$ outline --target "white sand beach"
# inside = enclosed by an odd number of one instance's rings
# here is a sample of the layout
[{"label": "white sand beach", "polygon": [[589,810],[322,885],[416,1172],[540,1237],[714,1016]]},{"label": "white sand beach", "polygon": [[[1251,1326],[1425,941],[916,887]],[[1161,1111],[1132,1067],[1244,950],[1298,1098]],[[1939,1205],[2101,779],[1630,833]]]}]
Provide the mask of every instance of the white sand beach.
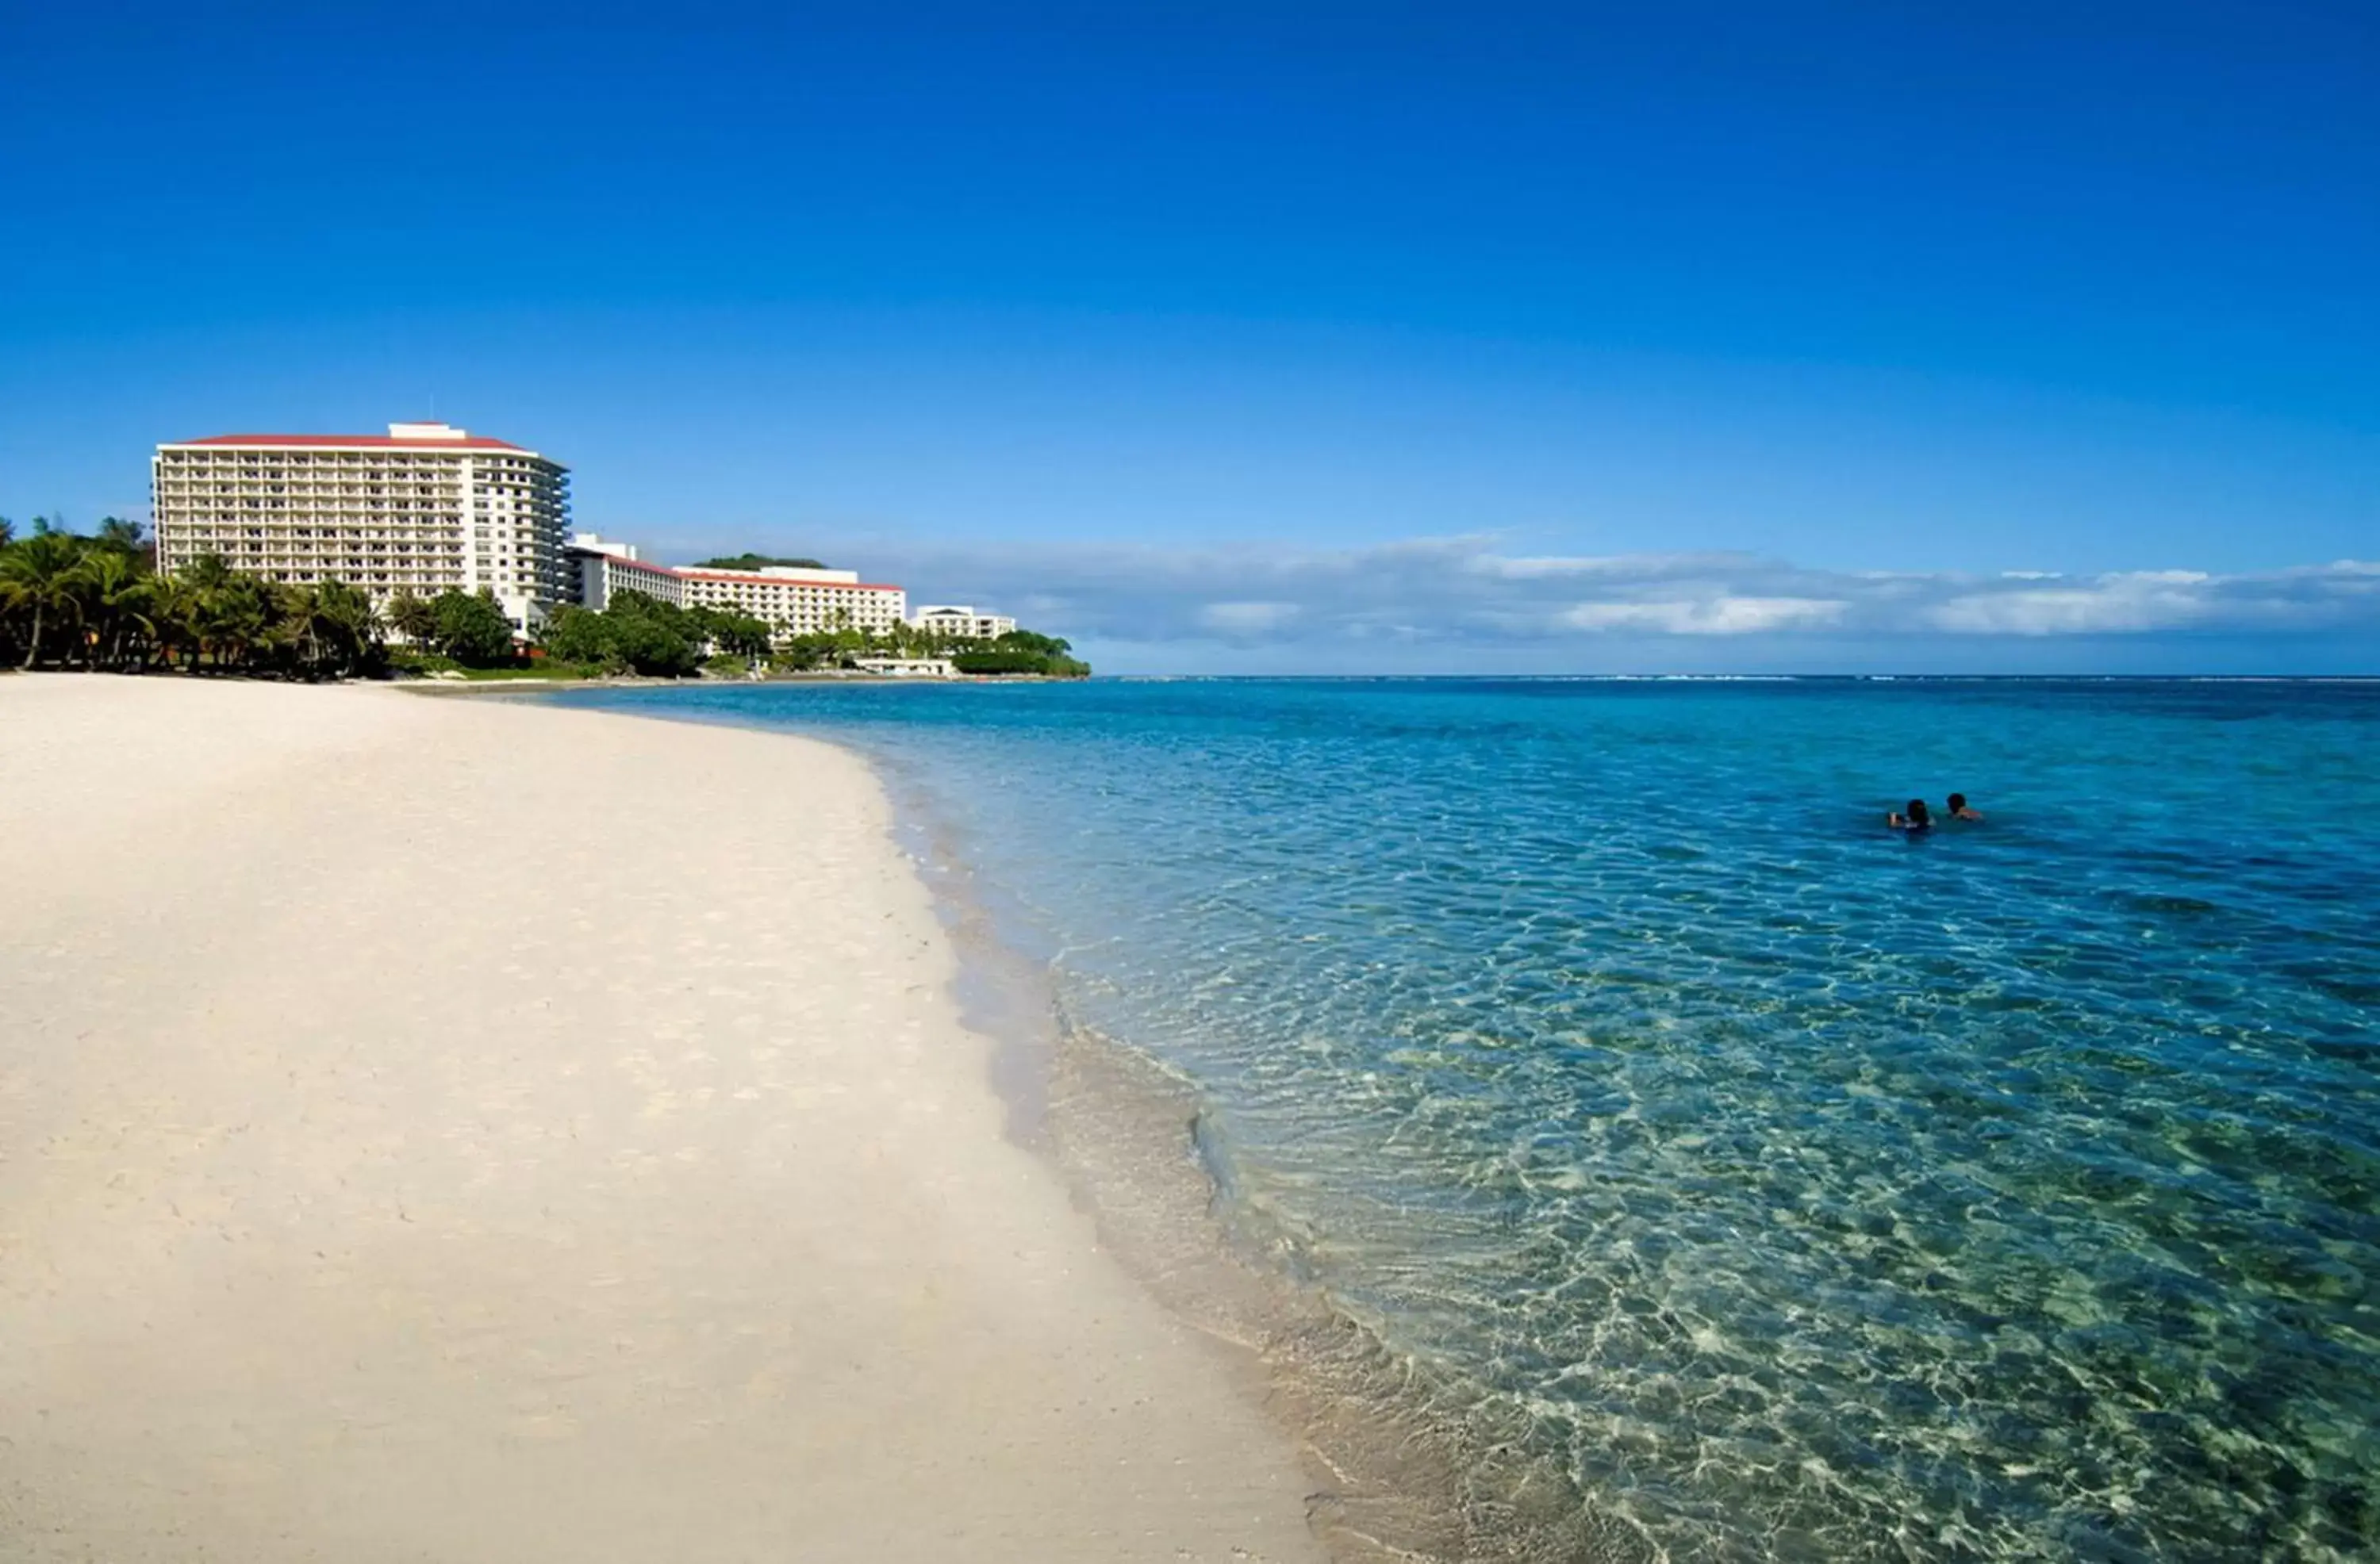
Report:
[{"label": "white sand beach", "polygon": [[1005,1137],[985,1039],[963,1027],[949,990],[955,959],[866,767],[837,748],[784,736],[389,689],[60,675],[0,677],[0,801],[6,892],[0,931],[0,1557],[44,1560],[1316,1560],[1298,1452],[1254,1400],[1252,1369],[1160,1310],[1108,1255],[1049,1166]]}]

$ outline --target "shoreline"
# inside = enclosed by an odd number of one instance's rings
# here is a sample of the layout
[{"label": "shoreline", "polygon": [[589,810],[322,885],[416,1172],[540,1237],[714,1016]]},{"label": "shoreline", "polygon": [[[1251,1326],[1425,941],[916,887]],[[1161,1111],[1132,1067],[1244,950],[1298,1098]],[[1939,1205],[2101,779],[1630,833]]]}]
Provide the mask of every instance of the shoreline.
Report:
[{"label": "shoreline", "polygon": [[[1390,1348],[1377,1327],[1272,1256],[1252,1251],[1221,1215],[1230,1199],[1228,1159],[1196,1084],[1144,1049],[1084,1024],[1070,1015],[1050,965],[1054,953],[1018,938],[1030,917],[978,873],[975,844],[936,800],[931,782],[844,734],[759,729],[838,747],[871,770],[894,813],[895,834],[930,894],[958,964],[953,991],[969,1025],[992,1040],[991,1080],[1009,1108],[1009,1134],[1062,1179],[1115,1260],[1172,1316],[1206,1336],[1232,1359],[1229,1370],[1300,1451],[1314,1486],[1306,1500],[1315,1536],[1332,1564],[1635,1564],[1658,1555],[1633,1521],[1591,1506],[1562,1470],[1524,1450],[1528,1439],[1510,1409],[1489,1405],[1471,1385]],[[738,726],[715,715],[612,707],[612,712],[654,722]]]},{"label": "shoreline", "polygon": [[491,678],[419,676],[382,681],[349,681],[355,683],[430,694],[552,693],[631,689],[735,688],[782,686],[851,685],[940,688],[1032,685],[1068,685],[1085,683],[1088,680],[1039,674],[965,674],[950,677],[854,673],[774,675],[763,679],[684,678],[634,675],[585,679],[528,673]]},{"label": "shoreline", "polygon": [[1049,1165],[1011,1138],[992,1041],[961,1016],[956,944],[893,830],[885,787],[854,752],[814,740],[709,724],[631,722],[555,703],[414,702],[352,688],[59,677],[0,682],[0,760],[58,828],[25,846],[27,937],[0,951],[0,999],[19,1021],[0,1055],[0,1241],[19,1280],[0,1293],[0,1534],[25,1557],[349,1556],[669,1558],[1318,1558],[1297,1450],[1258,1408],[1253,1372],[1142,1290]]}]

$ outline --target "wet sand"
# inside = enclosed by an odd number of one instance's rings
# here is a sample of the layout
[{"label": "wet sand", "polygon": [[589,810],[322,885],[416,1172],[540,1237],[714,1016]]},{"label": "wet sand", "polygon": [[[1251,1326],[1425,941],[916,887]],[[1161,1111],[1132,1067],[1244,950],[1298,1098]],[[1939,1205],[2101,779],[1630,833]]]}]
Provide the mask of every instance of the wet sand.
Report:
[{"label": "wet sand", "polygon": [[0,1554],[22,1559],[1317,1559],[1296,1449],[1258,1408],[1254,1368],[1158,1307],[1107,1253],[1049,1166],[1005,1137],[985,1039],[962,1026],[951,993],[954,957],[867,769],[839,749],[794,738],[504,702],[422,699],[399,691],[60,675],[0,677],[0,818],[7,821],[6,924],[0,926]]}]

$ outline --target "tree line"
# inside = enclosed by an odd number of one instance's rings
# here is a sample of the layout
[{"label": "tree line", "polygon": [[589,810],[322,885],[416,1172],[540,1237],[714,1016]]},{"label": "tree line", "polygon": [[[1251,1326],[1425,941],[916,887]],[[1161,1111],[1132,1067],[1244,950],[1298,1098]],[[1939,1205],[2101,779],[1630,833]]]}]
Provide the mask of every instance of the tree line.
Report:
[{"label": "tree line", "polygon": [[650,676],[682,676],[701,671],[708,661],[720,664],[713,672],[743,673],[771,655],[771,628],[760,619],[705,606],[684,608],[638,591],[614,592],[601,612],[566,604],[555,609],[544,626],[539,642],[549,658],[602,673],[631,673]]},{"label": "tree line", "polygon": [[[169,574],[154,569],[154,547],[143,524],[109,517],[88,536],[37,517],[25,536],[0,517],[0,661],[16,668],[138,672],[154,669],[310,679],[387,675],[407,661],[433,656],[475,668],[502,666],[518,656],[513,627],[491,594],[448,591],[428,600],[400,596],[382,610],[365,590],[334,579],[302,586],[271,581],[207,554]],[[408,645],[393,652],[386,637],[394,628]]]},{"label": "tree line", "polygon": [[273,582],[206,555],[170,574],[154,569],[154,548],[142,524],[109,517],[88,536],[38,517],[24,537],[0,517],[0,666],[134,672],[157,669],[312,679],[545,664],[557,673],[681,676],[850,668],[867,657],[943,657],[965,673],[1082,676],[1089,673],[1064,640],[1020,631],[989,643],[940,637],[904,624],[872,634],[844,621],[832,630],[778,641],[760,619],[706,606],[684,608],[637,592],[618,592],[601,612],[559,606],[525,646],[491,593],[450,590],[427,599],[402,592],[380,605],[363,589],[336,580],[303,585]]},{"label": "tree line", "polygon": [[231,569],[216,557],[204,558],[172,575],[153,570],[153,550],[142,524],[109,517],[89,537],[37,517],[25,537],[0,517],[0,659],[14,666],[134,672],[161,667],[308,678],[354,676],[385,667],[379,617],[367,592],[334,580],[303,587],[281,584]]},{"label": "tree line", "polygon": [[599,672],[678,677],[700,670],[736,676],[759,670],[792,673],[853,668],[868,657],[945,658],[962,673],[1087,677],[1089,666],[1072,658],[1069,642],[1021,630],[990,642],[941,636],[903,623],[877,632],[858,628],[846,611],[836,611],[834,629],[776,639],[763,620],[706,606],[686,608],[632,590],[614,593],[601,612],[566,605],[556,609],[540,634],[540,646],[553,660]]},{"label": "tree line", "polygon": [[952,643],[951,660],[957,672],[972,675],[1003,675],[1025,674],[1059,678],[1088,677],[1091,666],[1073,657],[1069,641],[1018,628],[990,642]]}]

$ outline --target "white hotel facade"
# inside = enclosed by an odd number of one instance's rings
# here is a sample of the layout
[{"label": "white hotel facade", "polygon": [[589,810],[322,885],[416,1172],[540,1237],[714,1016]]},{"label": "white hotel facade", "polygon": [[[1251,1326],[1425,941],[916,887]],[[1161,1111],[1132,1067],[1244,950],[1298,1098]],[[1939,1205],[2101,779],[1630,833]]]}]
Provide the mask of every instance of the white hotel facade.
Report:
[{"label": "white hotel facade", "polygon": [[635,547],[589,533],[574,536],[568,552],[576,584],[576,601],[601,611],[618,590],[634,590],[684,607],[705,606],[742,613],[767,623],[777,639],[848,628],[881,635],[905,620],[907,595],[900,586],[862,582],[855,571],[771,565],[751,572],[664,565],[642,560]]},{"label": "white hotel facade", "polygon": [[1010,616],[980,612],[970,605],[931,605],[919,607],[908,622],[919,631],[957,639],[992,640],[1015,631],[1017,622]]},{"label": "white hotel facade", "polygon": [[642,560],[636,547],[569,530],[569,469],[530,449],[436,422],[391,423],[385,435],[230,434],[158,445],[152,464],[152,513],[160,571],[175,571],[208,555],[269,580],[298,585],[336,579],[363,589],[383,605],[394,596],[489,590],[524,636],[565,602],[601,610],[618,590],[635,590],[683,607],[706,606],[740,612],[766,622],[779,639],[848,628],[880,635],[903,624],[956,637],[990,640],[1014,628],[1014,620],[961,606],[927,607],[910,620],[904,588],[861,581],[856,572],[786,565],[743,571],[670,566]]},{"label": "white hotel facade", "polygon": [[335,577],[383,601],[403,591],[428,598],[444,590],[491,591],[516,629],[526,632],[566,597],[569,470],[535,451],[439,423],[391,423],[386,435],[226,435],[158,445],[152,466],[152,512],[160,570],[174,570],[209,554],[271,580],[304,584]]}]

